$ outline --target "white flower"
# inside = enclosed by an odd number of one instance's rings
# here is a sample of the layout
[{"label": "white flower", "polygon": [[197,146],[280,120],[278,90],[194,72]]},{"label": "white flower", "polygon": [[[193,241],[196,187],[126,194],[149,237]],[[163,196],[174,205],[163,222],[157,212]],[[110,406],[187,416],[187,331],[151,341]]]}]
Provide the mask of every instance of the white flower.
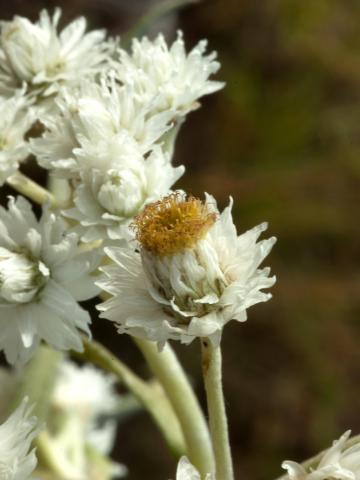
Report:
[{"label": "white flower", "polygon": [[35,468],[37,461],[34,449],[30,450],[32,441],[36,436],[38,432],[36,417],[31,417],[31,409],[28,405],[28,400],[26,397],[21,404],[12,414],[0,427],[0,478],[6,480],[27,480]]},{"label": "white flower", "polygon": [[119,85],[112,74],[103,76],[100,84],[89,81],[84,81],[79,88],[70,91],[64,90],[62,95],[57,98],[58,113],[53,115],[46,119],[46,130],[41,138],[32,139],[32,151],[36,156],[40,165],[50,170],[58,176],[70,178],[78,175],[80,171],[89,166],[102,170],[104,162],[115,164],[118,155],[123,156],[127,152],[129,143],[136,144],[138,152],[145,155],[172,125],[171,121],[174,115],[173,111],[151,114],[152,102],[140,102],[134,90],[128,85]]},{"label": "white flower", "polygon": [[14,96],[8,99],[0,96],[0,109],[1,113],[0,120],[0,186],[3,185],[7,178],[17,170],[21,161],[25,160],[29,153],[29,146],[24,137],[27,132],[30,128],[35,119],[33,111],[30,107],[30,102],[24,96],[24,90],[19,90],[15,92]]},{"label": "white flower", "polygon": [[79,329],[89,334],[90,315],[76,302],[92,298],[98,291],[94,283],[93,271],[97,266],[96,254],[87,252],[81,253],[78,247],[78,235],[66,233],[63,219],[45,209],[39,221],[35,217],[29,202],[21,197],[9,199],[8,210],[0,207],[0,350],[3,350],[9,363],[26,362],[42,339],[55,348],[62,350],[74,349],[78,351],[82,351],[82,343]]},{"label": "white flower", "polygon": [[61,365],[55,385],[52,401],[52,412],[49,421],[50,438],[49,445],[66,474],[74,480],[87,480],[91,478],[98,478],[96,474],[97,463],[90,451],[95,451],[102,456],[102,463],[108,470],[112,478],[122,476],[127,472],[125,467],[106,458],[113,446],[116,432],[116,420],[110,417],[116,410],[119,400],[115,390],[115,378],[91,366],[80,367],[69,361],[64,361]]},{"label": "white flower", "polygon": [[[185,456],[184,456],[179,459],[176,475],[176,480],[201,480],[201,477],[199,473],[195,468],[189,461]],[[215,480],[214,476],[210,474],[207,474],[204,480]]]},{"label": "white flower", "polygon": [[180,31],[176,40],[169,49],[164,38],[161,34],[153,41],[144,36],[141,40],[133,39],[131,55],[124,50],[120,50],[120,59],[117,68],[119,79],[125,83],[133,85],[138,95],[145,101],[156,98],[156,102],[154,106],[157,111],[173,110],[181,117],[198,106],[197,102],[200,97],[215,92],[225,85],[221,82],[209,80],[210,76],[218,71],[220,64],[215,60],[216,56],[215,52],[205,55],[207,40],[200,41],[187,55],[182,35]]},{"label": "white flower", "polygon": [[[174,168],[167,157],[159,147],[154,149],[146,159],[134,148],[133,155],[127,155],[122,158],[119,152],[116,163],[103,170],[93,169],[81,171],[80,181],[74,192],[74,207],[63,214],[78,221],[82,227],[77,230],[83,232],[82,239],[88,242],[100,239],[121,239],[130,240],[132,236],[128,227],[134,216],[138,214],[145,204],[152,201],[169,192],[172,186],[184,172],[183,166]],[[101,157],[94,157],[101,161]],[[114,144],[114,149],[118,148]]]},{"label": "white flower", "polygon": [[360,476],[360,441],[350,447],[346,448],[346,444],[352,432],[349,430],[341,436],[339,440],[335,441],[330,449],[324,453],[318,465],[307,471],[302,465],[292,461],[287,461],[283,462],[282,467],[287,470],[290,480],[325,480],[329,479],[340,480],[357,480]]},{"label": "white flower", "polygon": [[61,9],[56,9],[52,18],[46,10],[41,11],[38,22],[34,23],[23,17],[15,16],[12,21],[2,21],[1,26],[0,49],[0,93],[10,95],[25,82],[29,93],[33,93],[45,97],[56,93],[62,84],[77,84],[80,78],[98,71],[105,61],[109,46],[104,42],[105,32],[99,29],[86,34],[86,21],[84,17],[77,18],[58,34],[58,24],[61,13]]},{"label": "white flower", "polygon": [[257,242],[259,236],[266,228],[266,224],[261,224],[238,237],[231,215],[231,204],[220,215],[213,198],[208,196],[204,204],[199,200],[191,197],[187,199],[183,194],[177,192],[156,203],[147,205],[135,221],[135,225],[140,252],[124,248],[106,248],[106,253],[116,264],[102,268],[107,277],[98,284],[113,297],[98,306],[102,317],[115,322],[120,333],[127,333],[158,342],[160,348],[167,339],[176,339],[188,344],[196,337],[209,337],[216,345],[220,340],[223,326],[230,320],[246,321],[246,309],[259,302],[266,301],[272,296],[260,291],[273,285],[276,277],[269,277],[270,268],[258,269],[261,263],[273,246],[275,238]]},{"label": "white flower", "polygon": [[171,163],[170,155],[164,152],[156,143],[168,129],[171,115],[167,113],[147,116],[148,106],[139,104],[131,90],[117,85],[112,76],[104,78],[101,85],[86,83],[76,93],[65,92],[64,96],[58,100],[60,114],[49,119],[44,137],[32,140],[32,150],[41,165],[51,170],[55,175],[71,178],[74,189],[74,208],[64,214],[78,221],[82,227],[77,229],[84,241],[90,241],[108,238],[112,239],[129,238],[128,224],[145,204],[169,192],[172,186],[184,172],[184,166],[174,168]]}]

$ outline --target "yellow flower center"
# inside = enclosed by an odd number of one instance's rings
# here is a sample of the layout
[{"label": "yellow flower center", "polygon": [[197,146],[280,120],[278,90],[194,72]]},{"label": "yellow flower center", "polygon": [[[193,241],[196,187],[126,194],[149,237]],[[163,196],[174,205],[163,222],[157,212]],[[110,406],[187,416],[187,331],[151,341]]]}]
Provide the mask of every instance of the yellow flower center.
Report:
[{"label": "yellow flower center", "polygon": [[136,233],[136,238],[144,249],[158,256],[173,255],[186,249],[191,248],[201,239],[202,239],[216,220],[217,216],[215,212],[210,212],[207,204],[192,196],[185,198],[179,193],[175,192],[159,201],[146,205],[142,212],[135,219],[132,226]]}]

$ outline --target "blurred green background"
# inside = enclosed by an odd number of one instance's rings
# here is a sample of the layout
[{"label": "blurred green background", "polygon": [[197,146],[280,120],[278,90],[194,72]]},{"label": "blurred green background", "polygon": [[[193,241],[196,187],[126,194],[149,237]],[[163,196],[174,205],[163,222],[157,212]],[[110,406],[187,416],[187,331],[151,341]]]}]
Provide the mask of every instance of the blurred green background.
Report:
[{"label": "blurred green background", "polygon": [[[281,473],[280,464],[283,459],[301,460],[324,448],[348,428],[360,433],[360,355],[359,351],[360,325],[360,230],[358,210],[360,194],[360,2],[356,0],[262,0],[210,0],[189,6],[162,19],[149,29],[150,36],[163,29],[171,40],[177,28],[183,28],[189,47],[204,37],[209,39],[210,48],[218,51],[222,67],[218,78],[227,82],[224,90],[203,100],[201,109],[190,115],[179,136],[175,161],[186,165],[187,173],[178,185],[198,196],[205,190],[216,196],[221,207],[227,205],[229,194],[234,197],[236,222],[240,233],[265,220],[270,223],[269,234],[278,236],[278,242],[267,262],[278,277],[271,302],[251,308],[246,324],[229,323],[224,332],[224,380],[236,474],[242,480],[273,479]],[[0,2],[1,18],[10,18],[17,13],[35,19],[40,8],[62,6],[65,21],[81,14],[88,16],[91,27],[107,27],[111,34],[124,34],[155,2],[110,0],[14,1],[10,2]],[[129,479],[160,480],[175,476],[175,460],[169,456],[160,436],[145,413],[130,419],[120,427],[114,456],[129,467]],[[147,375],[146,366],[128,337],[114,335],[113,325],[94,319],[94,336],[109,346],[140,373]],[[199,364],[199,349],[195,343],[189,347],[175,346],[191,377],[200,399],[204,403]]]}]

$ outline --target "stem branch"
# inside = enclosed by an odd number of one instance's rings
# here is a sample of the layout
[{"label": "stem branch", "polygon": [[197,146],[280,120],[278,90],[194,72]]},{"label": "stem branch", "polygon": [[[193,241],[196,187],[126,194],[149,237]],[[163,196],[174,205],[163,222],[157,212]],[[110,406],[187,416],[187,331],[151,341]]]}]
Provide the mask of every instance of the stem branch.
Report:
[{"label": "stem branch", "polygon": [[94,341],[90,341],[83,336],[84,353],[72,352],[72,355],[82,360],[88,361],[113,374],[126,386],[149,412],[155,422],[163,435],[172,452],[178,457],[185,454],[186,448],[181,428],[172,407],[169,402],[160,385],[156,382],[149,383],[144,381],[133,372],[102,345]]}]

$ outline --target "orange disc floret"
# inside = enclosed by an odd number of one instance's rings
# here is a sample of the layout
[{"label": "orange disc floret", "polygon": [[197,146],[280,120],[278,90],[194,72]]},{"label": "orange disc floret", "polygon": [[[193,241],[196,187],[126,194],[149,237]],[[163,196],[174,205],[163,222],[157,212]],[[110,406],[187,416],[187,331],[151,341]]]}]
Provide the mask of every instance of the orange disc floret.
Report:
[{"label": "orange disc floret", "polygon": [[216,213],[209,211],[208,205],[197,198],[190,196],[186,198],[180,192],[175,192],[165,197],[159,201],[146,205],[141,213],[137,216],[132,224],[132,227],[136,233],[136,237],[142,248],[158,256],[173,255],[194,246],[199,240],[203,238],[209,229],[214,223],[217,217]]}]

